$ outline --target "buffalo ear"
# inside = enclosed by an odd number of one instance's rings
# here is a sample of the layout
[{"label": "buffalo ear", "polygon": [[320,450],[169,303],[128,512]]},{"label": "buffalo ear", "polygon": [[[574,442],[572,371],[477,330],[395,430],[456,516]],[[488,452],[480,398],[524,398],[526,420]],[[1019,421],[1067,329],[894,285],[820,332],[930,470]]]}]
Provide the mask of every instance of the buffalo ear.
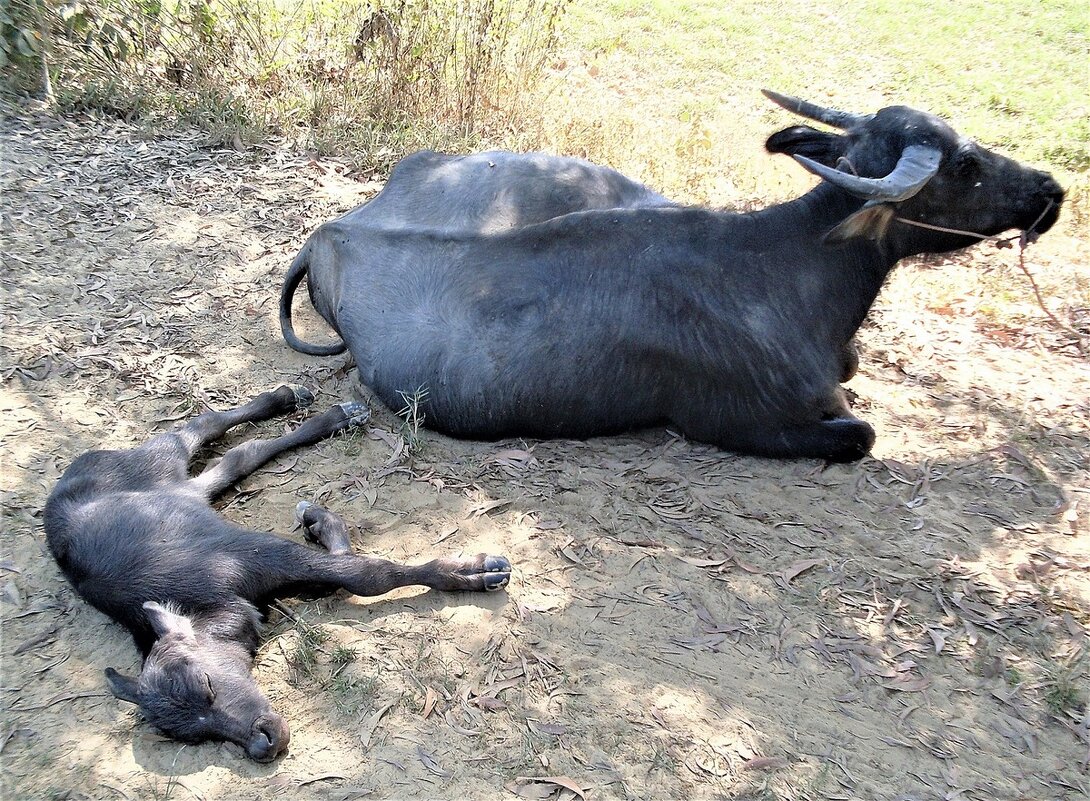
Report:
[{"label": "buffalo ear", "polygon": [[161,638],[171,634],[179,634],[187,638],[195,637],[191,621],[187,616],[179,614],[164,606],[154,601],[148,601],[143,604],[143,608],[156,635]]},{"label": "buffalo ear", "polygon": [[844,136],[817,130],[808,126],[793,126],[771,135],[766,142],[766,149],[772,153],[784,153],[790,155],[802,155],[829,166],[835,166],[837,160],[844,150]]},{"label": "buffalo ear", "polygon": [[138,695],[138,681],[131,677],[121,674],[113,668],[105,668],[105,674],[111,693],[119,699],[125,701],[135,704],[139,704]]},{"label": "buffalo ear", "polygon": [[861,238],[876,240],[883,238],[895,214],[893,205],[885,203],[871,205],[866,205],[860,210],[851,215],[829,232],[825,237],[824,241],[829,244],[841,243],[854,238]]}]

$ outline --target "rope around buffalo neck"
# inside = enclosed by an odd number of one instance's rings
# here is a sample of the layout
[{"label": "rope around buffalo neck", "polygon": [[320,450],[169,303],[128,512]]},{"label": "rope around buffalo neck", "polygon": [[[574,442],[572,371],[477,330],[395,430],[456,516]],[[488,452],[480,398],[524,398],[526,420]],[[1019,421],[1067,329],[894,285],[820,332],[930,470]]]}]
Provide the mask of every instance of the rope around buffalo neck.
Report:
[{"label": "rope around buffalo neck", "polygon": [[983,242],[988,241],[994,242],[997,248],[1003,249],[1012,247],[1015,240],[1019,241],[1019,267],[1030,283],[1039,306],[1052,323],[1061,329],[1079,336],[1078,332],[1058,319],[1046,306],[1036,281],[1026,265],[1024,255],[1027,247],[1038,239],[1040,234],[1035,229],[1055,204],[1050,198],[1045,208],[1034,222],[1026,229],[1019,234],[1006,237],[984,235],[972,232],[929,224],[896,216],[892,219],[905,224],[936,231],[976,238]]},{"label": "rope around buffalo neck", "polygon": [[1006,237],[984,235],[973,232],[934,225],[896,216],[893,219],[899,222],[913,226],[946,233],[971,237],[984,241],[992,241],[1000,248],[1009,248],[1015,240],[1019,241],[1022,250],[1037,240],[1039,234],[1035,229],[1055,204],[1053,200],[1049,199],[1045,208],[1029,227],[1017,235]]}]

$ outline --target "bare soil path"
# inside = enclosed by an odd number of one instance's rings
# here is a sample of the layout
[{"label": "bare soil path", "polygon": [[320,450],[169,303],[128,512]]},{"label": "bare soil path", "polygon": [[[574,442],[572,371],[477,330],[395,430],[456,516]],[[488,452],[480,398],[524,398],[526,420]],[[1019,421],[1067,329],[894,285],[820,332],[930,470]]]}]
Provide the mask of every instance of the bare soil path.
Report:
[{"label": "bare soil path", "polygon": [[[346,360],[303,357],[282,344],[274,304],[289,259],[315,225],[361,202],[378,188],[349,178],[340,164],[268,151],[247,154],[203,148],[197,134],[150,139],[122,124],[19,117],[3,123],[3,334],[0,343],[0,451],[4,521],[0,536],[0,706],[0,793],[5,799],[468,798],[585,798],[920,799],[1086,798],[1090,788],[1087,637],[1090,621],[1090,373],[1074,339],[1056,332],[1031,305],[1020,328],[988,326],[969,298],[936,304],[934,287],[964,282],[973,270],[1009,269],[1016,255],[980,249],[950,260],[901,267],[864,331],[855,407],[879,432],[874,456],[849,467],[740,458],[659,430],[586,442],[460,442],[424,432],[414,456],[406,453],[396,417],[280,459],[223,498],[224,514],[247,526],[288,532],[297,500],[319,500],[359,526],[357,549],[412,562],[453,550],[504,552],[516,566],[509,592],[482,597],[404,590],[382,598],[288,602],[293,618],[275,611],[254,672],[293,730],[290,754],[272,766],[250,763],[231,745],[189,747],[164,740],[106,691],[103,668],[136,669],[137,653],[125,632],[75,597],[46,551],[39,512],[63,467],[87,448],[130,446],[207,405],[228,406],[284,382],[307,383],[322,407],[354,395],[354,374]],[[1057,232],[1029,252],[1043,274],[1087,277],[1086,245]]]}]

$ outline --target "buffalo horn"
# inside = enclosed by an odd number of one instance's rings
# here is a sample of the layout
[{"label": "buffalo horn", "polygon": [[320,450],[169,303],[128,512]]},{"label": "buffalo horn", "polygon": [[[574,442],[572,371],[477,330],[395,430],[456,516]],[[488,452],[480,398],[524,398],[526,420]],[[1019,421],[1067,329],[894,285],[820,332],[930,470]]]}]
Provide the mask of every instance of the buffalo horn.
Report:
[{"label": "buffalo horn", "polygon": [[807,170],[858,197],[885,202],[899,202],[910,198],[922,189],[937,172],[941,159],[941,152],[935,148],[918,145],[912,145],[905,148],[895,168],[885,178],[865,178],[838,171],[799,154],[793,157]]},{"label": "buffalo horn", "polygon": [[795,97],[781,94],[768,90],[761,90],[764,95],[777,104],[791,112],[828,125],[842,129],[847,129],[863,123],[870,119],[872,115],[858,115],[822,107]]}]

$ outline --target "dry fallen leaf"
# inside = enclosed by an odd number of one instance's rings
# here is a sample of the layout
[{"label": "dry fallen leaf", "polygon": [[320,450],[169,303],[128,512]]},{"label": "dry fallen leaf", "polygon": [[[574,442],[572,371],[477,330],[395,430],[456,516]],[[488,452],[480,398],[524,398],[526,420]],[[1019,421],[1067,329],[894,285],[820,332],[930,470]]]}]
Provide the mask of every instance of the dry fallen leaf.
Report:
[{"label": "dry fallen leaf", "polygon": [[434,756],[423,750],[419,745],[416,750],[417,755],[421,762],[428,770],[437,775],[446,778],[452,776],[451,772],[444,769],[439,765]]},{"label": "dry fallen leaf", "polygon": [[377,710],[366,719],[361,726],[360,731],[360,739],[364,748],[368,747],[371,739],[382,717],[391,709],[396,705],[393,703],[388,703]]},{"label": "dry fallen leaf", "polygon": [[479,696],[472,699],[472,703],[481,709],[489,712],[502,711],[507,709],[507,704],[493,696]]},{"label": "dry fallen leaf", "polygon": [[447,711],[444,715],[444,718],[450,727],[456,732],[465,736],[479,736],[483,731],[478,730],[467,728],[455,722],[453,715],[451,711]]},{"label": "dry fallen leaf", "polygon": [[310,784],[325,781],[343,780],[348,778],[347,776],[335,773],[325,773],[327,774],[316,775],[311,777],[301,778],[296,781],[296,785],[300,787]]},{"label": "dry fallen leaf", "polygon": [[682,555],[674,554],[677,559],[691,565],[699,567],[718,567],[730,561],[729,559],[722,559],[691,557]]},{"label": "dry fallen leaf", "polygon": [[438,699],[438,695],[431,687],[427,687],[426,690],[425,699],[421,714],[423,719],[427,719],[432,712]]},{"label": "dry fallen leaf", "polygon": [[530,467],[538,465],[538,461],[534,457],[530,451],[521,449],[508,449],[500,451],[493,455],[488,459],[488,463],[509,467],[517,471],[523,471]]},{"label": "dry fallen leaf", "polygon": [[535,783],[519,784],[516,782],[510,782],[505,785],[506,789],[521,798],[530,799],[534,801],[539,801],[550,798],[557,792],[557,788],[544,784]]},{"label": "dry fallen leaf", "polygon": [[937,654],[941,653],[946,643],[946,634],[934,629],[928,629],[928,633],[933,642],[935,653]]},{"label": "dry fallen leaf", "polygon": [[561,736],[567,733],[567,727],[561,724],[555,723],[544,723],[536,721],[530,721],[531,728],[538,732],[551,735]]},{"label": "dry fallen leaf", "polygon": [[[585,798],[583,787],[567,776],[551,776],[547,777],[517,777],[514,781],[505,786],[517,795],[526,798],[547,798],[560,789],[565,789],[574,793],[579,798]],[[547,795],[539,795],[541,786],[548,790]],[[524,791],[529,787],[529,795]]]},{"label": "dry fallen leaf", "polygon": [[574,551],[571,546],[577,543],[570,538],[567,543],[559,548],[560,553],[570,561],[581,566],[585,568],[589,567]]},{"label": "dry fallen leaf", "polygon": [[454,525],[446,527],[432,543],[434,545],[441,543],[458,532],[460,526]]},{"label": "dry fallen leaf", "polygon": [[930,686],[930,680],[923,677],[918,677],[914,678],[900,678],[885,682],[881,686],[889,690],[904,692],[920,692]]},{"label": "dry fallen leaf", "polygon": [[510,504],[512,502],[508,499],[501,499],[493,501],[481,503],[472,508],[466,518],[475,520],[490,512]]},{"label": "dry fallen leaf", "polygon": [[786,585],[803,573],[813,568],[825,563],[825,559],[808,559],[796,562],[784,570],[774,574],[783,580]]},{"label": "dry fallen leaf", "polygon": [[743,763],[742,770],[776,770],[788,766],[788,761],[782,757],[755,757]]}]

